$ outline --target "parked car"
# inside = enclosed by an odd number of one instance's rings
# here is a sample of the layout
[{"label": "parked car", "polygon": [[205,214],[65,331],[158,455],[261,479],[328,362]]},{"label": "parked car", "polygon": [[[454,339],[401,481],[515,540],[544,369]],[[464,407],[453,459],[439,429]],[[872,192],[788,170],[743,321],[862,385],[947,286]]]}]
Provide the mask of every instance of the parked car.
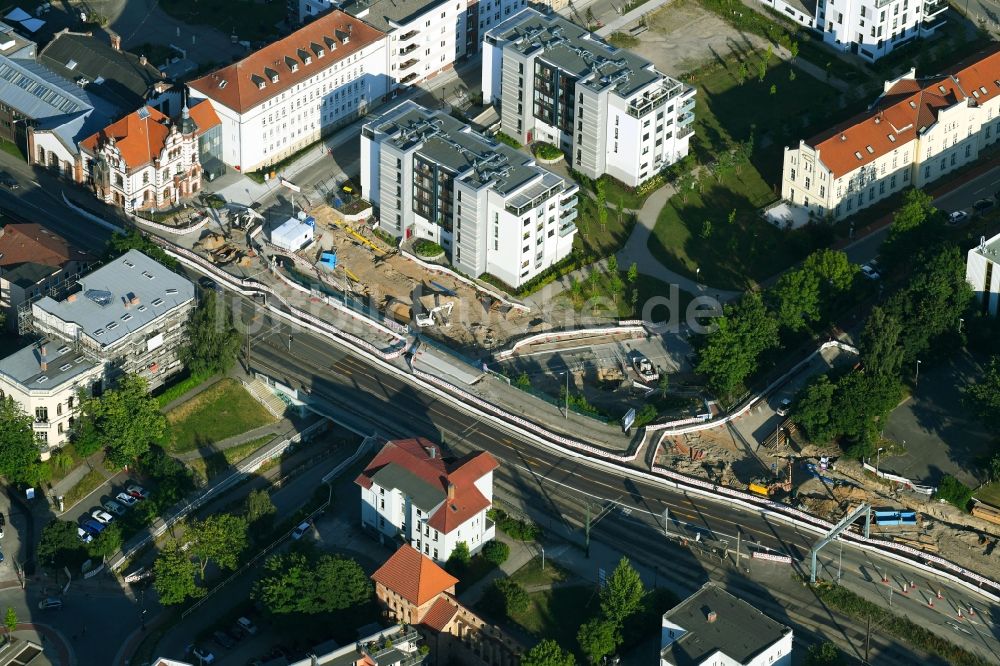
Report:
[{"label": "parked car", "polygon": [[861,272],[867,279],[872,280],[877,280],[881,278],[880,274],[875,267],[869,264],[861,265]]},{"label": "parked car", "polygon": [[994,207],[995,203],[994,199],[984,198],[976,201],[973,205],[974,210],[980,214],[984,213],[988,211]]},{"label": "parked car", "polygon": [[148,499],[149,495],[148,491],[141,487],[135,484],[131,484],[126,487],[125,492],[138,500]]},{"label": "parked car", "polygon": [[224,631],[218,630],[212,633],[213,641],[218,645],[224,649],[230,649],[236,645],[235,641],[227,634]]},{"label": "parked car", "polygon": [[81,527],[78,527],[77,534],[78,532],[78,537],[83,543],[88,544],[92,542],[93,536],[89,532],[85,530]]},{"label": "parked car", "polygon": [[198,283],[204,290],[208,290],[221,291],[217,283],[214,279],[204,276],[198,279]]},{"label": "parked car", "polygon": [[102,507],[107,511],[118,516],[124,516],[127,512],[126,508],[121,504],[114,500],[109,499],[102,502]]},{"label": "parked car", "polygon": [[0,538],[4,537],[5,522],[5,518],[4,514],[0,511]]},{"label": "parked car", "polygon": [[0,185],[12,190],[19,189],[20,186],[17,180],[8,174],[2,173],[0,176]]},{"label": "parked car", "polygon": [[966,220],[969,216],[967,212],[963,210],[957,210],[959,211],[954,211],[948,215],[948,224],[953,226],[957,226]]},{"label": "parked car", "polygon": [[99,509],[95,509],[90,514],[94,519],[103,524],[107,524],[111,523],[114,519],[113,515],[105,511]]},{"label": "parked car", "polygon": [[57,597],[47,597],[39,602],[38,606],[39,610],[61,610],[63,607],[63,601]]},{"label": "parked car", "polygon": [[300,524],[292,531],[291,536],[292,540],[297,540],[301,539],[310,528],[310,525],[308,521],[305,521]]},{"label": "parked car", "polygon": [[195,645],[189,645],[186,650],[187,654],[191,655],[198,660],[199,665],[205,665],[214,663],[215,657],[213,653],[206,649]]},{"label": "parked car", "polygon": [[254,623],[247,617],[239,617],[236,622],[235,625],[247,634],[252,636],[258,634],[258,629]]},{"label": "parked car", "polygon": [[82,521],[81,526],[86,530],[96,537],[105,529],[105,525],[91,518],[89,518]]},{"label": "parked car", "polygon": [[776,410],[777,415],[783,417],[787,416],[790,412],[792,404],[792,400],[786,397],[781,400],[777,409]]},{"label": "parked car", "polygon": [[139,501],[134,497],[125,492],[121,492],[117,494],[115,499],[126,507],[130,507],[136,504]]}]

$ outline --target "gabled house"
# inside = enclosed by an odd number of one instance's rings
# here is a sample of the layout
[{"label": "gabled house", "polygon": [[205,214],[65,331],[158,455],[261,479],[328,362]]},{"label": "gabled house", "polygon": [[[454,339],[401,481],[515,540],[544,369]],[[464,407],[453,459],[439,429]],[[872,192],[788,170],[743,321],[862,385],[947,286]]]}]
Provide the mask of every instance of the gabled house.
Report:
[{"label": "gabled house", "polygon": [[440,446],[422,438],[389,441],[355,481],[361,487],[362,525],[383,537],[393,539],[398,538],[437,562],[447,561],[458,543],[463,541],[473,554],[495,536],[495,527],[485,514],[493,506],[492,474],[499,464],[488,452],[478,452],[453,461],[443,458]]}]

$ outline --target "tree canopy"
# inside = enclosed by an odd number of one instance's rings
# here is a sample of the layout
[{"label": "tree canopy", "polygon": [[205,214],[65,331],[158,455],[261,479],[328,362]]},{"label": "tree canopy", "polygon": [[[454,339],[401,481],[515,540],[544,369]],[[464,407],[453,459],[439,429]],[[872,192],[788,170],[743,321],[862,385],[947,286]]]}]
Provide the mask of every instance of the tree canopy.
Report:
[{"label": "tree canopy", "polygon": [[203,589],[198,587],[196,580],[197,567],[186,552],[182,551],[179,545],[175,542],[170,542],[158,556],[154,564],[154,576],[153,587],[157,591],[160,603],[166,606],[180,604],[190,598],[196,598],[201,596],[205,593]]},{"label": "tree canopy", "polygon": [[114,234],[110,240],[108,246],[107,255],[109,259],[116,258],[132,249],[138,250],[169,269],[174,270],[179,266],[178,262],[161,248],[136,230],[132,229],[127,234]]},{"label": "tree canopy", "polygon": [[525,653],[521,658],[521,666],[576,666],[576,661],[572,654],[562,649],[554,640],[547,639],[538,643]]},{"label": "tree canopy", "polygon": [[979,381],[968,388],[966,394],[967,399],[980,416],[988,423],[995,423],[1000,417],[1000,357],[996,356],[991,359],[984,374]]},{"label": "tree canopy", "polygon": [[640,609],[645,592],[644,586],[638,573],[632,566],[627,557],[622,557],[620,561],[612,573],[607,579],[605,587],[601,592],[600,605],[604,616],[619,628],[636,612]]},{"label": "tree canopy", "polygon": [[270,557],[265,564],[263,577],[256,583],[253,594],[272,614],[298,613],[313,614],[346,609],[364,603],[370,599],[373,591],[372,584],[355,560],[324,554],[314,561],[302,553],[292,552]]},{"label": "tree canopy", "polygon": [[13,483],[32,482],[36,475],[35,469],[39,455],[39,446],[34,434],[32,417],[26,413],[11,397],[0,398],[0,473]]},{"label": "tree canopy", "polygon": [[197,308],[192,312],[188,326],[188,342],[181,350],[182,359],[192,375],[223,373],[227,371],[235,364],[240,350],[241,336],[234,325],[232,314],[226,307],[224,299],[219,299],[215,290],[205,291]]},{"label": "tree canopy", "polygon": [[699,352],[698,372],[707,377],[710,387],[720,395],[733,396],[741,389],[745,380],[758,368],[759,358],[762,353],[778,344],[778,322],[768,311],[759,292],[748,291],[736,305],[726,305],[723,316],[717,319],[718,328],[707,337]]},{"label": "tree canopy", "polygon": [[859,268],[851,263],[844,252],[823,249],[808,256],[801,267],[784,273],[769,294],[775,308],[777,317],[782,327],[792,331],[801,330],[828,317],[831,306],[839,296],[851,288]]},{"label": "tree canopy", "polygon": [[115,466],[122,467],[131,463],[149,450],[151,443],[163,435],[165,424],[165,419],[156,400],[149,395],[146,380],[136,375],[125,375],[119,382],[117,387],[104,392],[101,397],[87,397],[81,406],[82,419],[91,421],[90,427],[106,448],[108,458]]},{"label": "tree canopy", "polygon": [[79,539],[77,531],[77,525],[73,522],[53,519],[42,529],[40,539],[36,549],[37,560],[44,565],[56,568],[68,567],[76,568],[88,558],[84,545]]},{"label": "tree canopy", "polygon": [[247,546],[247,522],[245,518],[227,513],[219,513],[207,517],[203,520],[191,523],[188,529],[188,536],[192,541],[191,553],[198,562],[201,577],[203,580],[208,562],[212,562],[220,568],[233,570],[237,568],[240,556]]},{"label": "tree canopy", "polygon": [[591,619],[580,626],[577,636],[578,642],[582,651],[587,657],[591,664],[600,664],[603,658],[614,653],[621,641],[619,627],[611,620],[599,617]]}]

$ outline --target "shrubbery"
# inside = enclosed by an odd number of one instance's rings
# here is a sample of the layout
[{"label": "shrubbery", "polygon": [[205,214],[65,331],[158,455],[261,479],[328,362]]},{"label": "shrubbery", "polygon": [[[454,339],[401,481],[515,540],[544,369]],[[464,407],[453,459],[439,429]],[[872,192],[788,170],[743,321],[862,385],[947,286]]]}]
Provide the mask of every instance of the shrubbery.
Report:
[{"label": "shrubbery", "polygon": [[421,257],[435,257],[441,255],[444,251],[440,245],[432,241],[425,239],[419,239],[414,244],[414,252]]},{"label": "shrubbery", "polygon": [[521,585],[508,578],[499,578],[494,581],[494,588],[502,600],[505,613],[509,616],[525,611],[529,607],[530,599],[527,593]]},{"label": "shrubbery", "polygon": [[536,524],[532,522],[517,519],[510,516],[500,509],[492,508],[487,513],[487,517],[491,520],[495,522],[497,526],[509,536],[520,541],[532,541],[536,540],[541,536],[542,532],[541,528]]},{"label": "shrubbery", "polygon": [[514,138],[501,131],[496,133],[493,137],[497,142],[503,143],[513,148],[517,149],[521,148],[521,144]]},{"label": "shrubbery", "polygon": [[500,541],[492,540],[485,544],[482,550],[482,554],[483,558],[495,565],[500,566],[508,559],[510,550],[509,546],[505,543]]},{"label": "shrubbery", "polygon": [[532,152],[539,158],[545,160],[556,160],[564,157],[564,153],[556,146],[545,142],[537,142],[532,145]]},{"label": "shrubbery", "polygon": [[963,511],[968,511],[968,506],[972,496],[972,490],[950,475],[945,475],[942,479],[938,487],[935,497],[947,501]]}]

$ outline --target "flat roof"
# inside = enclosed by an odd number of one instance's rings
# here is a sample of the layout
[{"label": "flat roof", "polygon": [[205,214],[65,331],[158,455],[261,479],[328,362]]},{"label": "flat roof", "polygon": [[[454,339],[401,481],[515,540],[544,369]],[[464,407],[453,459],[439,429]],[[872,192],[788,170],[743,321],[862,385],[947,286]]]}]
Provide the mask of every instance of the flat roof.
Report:
[{"label": "flat roof", "polygon": [[474,131],[467,125],[445,113],[427,109],[410,100],[395,107],[370,123],[376,131],[386,134],[390,143],[403,150],[418,146],[415,154],[453,173],[458,181],[469,183],[477,188],[489,186],[505,197],[541,175],[556,184],[565,180],[535,164],[532,157]]},{"label": "flat roof", "polygon": [[[28,390],[53,390],[69,382],[97,367],[96,363],[65,342],[46,339],[37,343],[27,346],[0,360],[0,374],[10,382],[21,386]],[[43,348],[45,350],[46,368],[41,368]]]},{"label": "flat roof", "polygon": [[651,62],[627,50],[618,48],[603,41],[596,35],[557,15],[545,14],[533,9],[527,8],[488,31],[485,35],[493,40],[508,42],[504,46],[525,55],[536,54],[536,58],[574,76],[578,84],[596,92],[612,86],[617,94],[627,97],[661,79],[670,85],[683,85],[656,70]]},{"label": "flat roof", "polygon": [[426,12],[440,5],[446,4],[447,0],[349,0],[340,8],[351,15],[361,19],[383,32],[391,32],[394,28],[393,23],[398,25],[408,23],[410,19]]},{"label": "flat roof", "polygon": [[81,290],[60,301],[45,296],[32,306],[65,322],[72,322],[78,326],[81,334],[85,334],[102,346],[108,346],[194,299],[194,285],[187,279],[171,271],[134,248],[79,280]]},{"label": "flat roof", "polygon": [[[791,630],[763,613],[750,604],[732,595],[714,583],[710,582],[663,615],[664,619],[682,628],[686,633],[661,650],[661,658],[675,666],[693,666],[703,664],[708,657],[719,651],[738,663],[748,663],[756,655],[779,641]],[[710,619],[709,613],[715,613],[714,619]]]},{"label": "flat roof", "polygon": [[990,261],[996,263],[1000,263],[1000,234],[988,239],[982,237],[980,244],[976,246],[973,250],[986,258]]}]

